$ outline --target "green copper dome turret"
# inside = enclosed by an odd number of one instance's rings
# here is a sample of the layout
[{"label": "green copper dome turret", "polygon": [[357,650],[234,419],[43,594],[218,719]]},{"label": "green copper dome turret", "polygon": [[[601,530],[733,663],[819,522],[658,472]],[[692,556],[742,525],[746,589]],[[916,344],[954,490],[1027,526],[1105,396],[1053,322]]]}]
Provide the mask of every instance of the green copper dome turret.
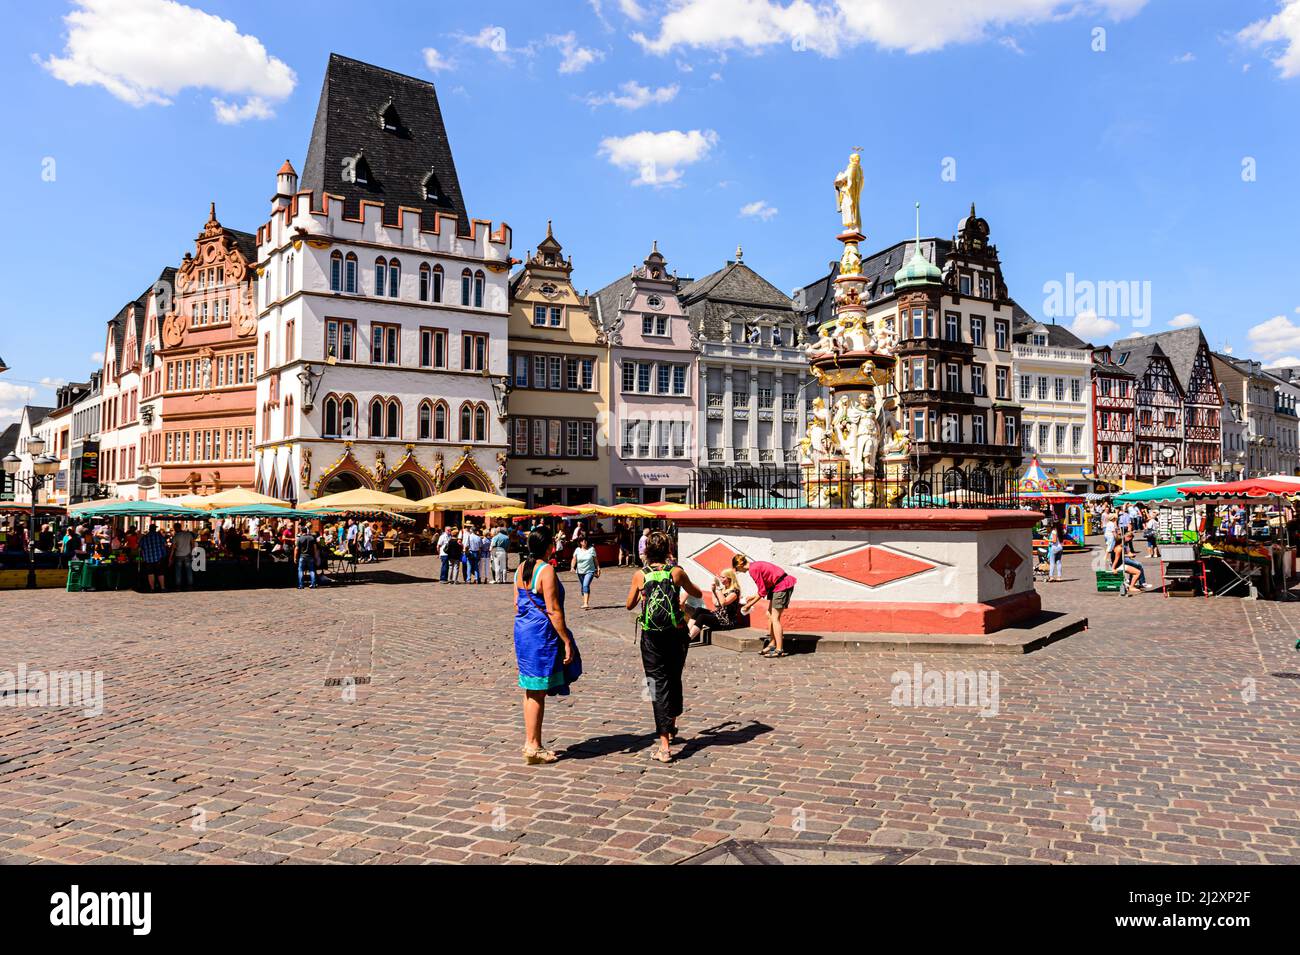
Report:
[{"label": "green copper dome turret", "polygon": [[930,261],[922,252],[919,234],[919,201],[916,205],[917,213],[917,234],[912,256],[894,275],[895,291],[917,286],[942,284],[942,273],[938,266]]}]

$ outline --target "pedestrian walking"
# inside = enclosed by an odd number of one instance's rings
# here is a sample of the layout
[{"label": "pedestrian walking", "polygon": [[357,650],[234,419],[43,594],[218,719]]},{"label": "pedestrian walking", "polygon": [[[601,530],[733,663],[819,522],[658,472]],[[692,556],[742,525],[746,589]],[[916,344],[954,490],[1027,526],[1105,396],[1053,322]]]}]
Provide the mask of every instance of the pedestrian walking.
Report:
[{"label": "pedestrian walking", "polygon": [[449,566],[448,545],[452,539],[451,528],[444,527],[438,537],[435,546],[436,552],[439,558],[440,565],[439,574],[439,581],[445,584],[449,582]]},{"label": "pedestrian walking", "polygon": [[[168,549],[167,541],[154,525],[150,525],[147,533],[141,537],[140,546],[142,565],[142,574],[149,592],[161,592],[164,588],[164,582]],[[92,551],[91,547],[90,532],[86,531],[81,545],[86,548],[87,557]]]},{"label": "pedestrian walking", "polygon": [[647,690],[650,695],[659,745],[651,750],[651,757],[660,762],[672,762],[671,739],[678,735],[678,718],[684,709],[682,677],[689,645],[689,636],[681,599],[682,591],[697,600],[702,594],[682,568],[669,562],[670,542],[663,532],[655,532],[646,538],[644,567],[634,572],[626,603],[627,610],[641,608],[638,620],[640,649]]},{"label": "pedestrian walking", "polygon": [[514,639],[518,670],[518,683],[524,692],[524,762],[529,765],[554,763],[559,757],[541,743],[546,696],[569,694],[569,686],[581,676],[582,668],[578,648],[565,619],[563,586],[549,560],[553,551],[553,542],[548,532],[540,528],[528,536],[527,558],[521,562],[515,577],[517,606],[514,624]]},{"label": "pedestrian walking", "polygon": [[582,600],[582,610],[590,610],[589,602],[592,580],[600,575],[600,567],[594,544],[584,536],[579,541],[573,557],[573,568],[577,575],[580,585]]},{"label": "pedestrian walking", "polygon": [[308,522],[301,522],[295,540],[293,559],[297,568],[298,590],[304,589],[304,576],[309,576],[311,589],[317,589],[317,539]]},{"label": "pedestrian walking", "polygon": [[172,563],[175,586],[177,590],[186,589],[192,589],[193,581],[192,562],[195,539],[194,533],[183,527],[173,533],[169,554]]},{"label": "pedestrian walking", "polygon": [[1048,555],[1049,569],[1047,582],[1063,582],[1062,567],[1062,558],[1064,546],[1059,525],[1053,521],[1048,541]]},{"label": "pedestrian walking", "polygon": [[1151,558],[1158,557],[1157,538],[1159,522],[1155,514],[1152,512],[1148,514],[1144,523],[1143,529],[1147,550],[1146,557]]},{"label": "pedestrian walking", "polygon": [[490,555],[492,578],[492,583],[506,583],[508,576],[508,558],[509,536],[504,525],[498,525],[495,530],[490,540]]},{"label": "pedestrian walking", "polygon": [[446,555],[449,567],[449,583],[454,584],[461,582],[463,569],[463,547],[460,534],[456,528],[452,528],[450,536],[446,546]]},{"label": "pedestrian walking", "polygon": [[732,568],[739,574],[748,572],[758,589],[756,594],[743,603],[742,613],[749,613],[758,600],[765,598],[768,602],[769,636],[760,654],[771,658],[784,657],[788,655],[784,648],[783,626],[780,619],[791,598],[797,580],[775,564],[763,561],[749,561],[744,555],[735,555],[732,560]]}]

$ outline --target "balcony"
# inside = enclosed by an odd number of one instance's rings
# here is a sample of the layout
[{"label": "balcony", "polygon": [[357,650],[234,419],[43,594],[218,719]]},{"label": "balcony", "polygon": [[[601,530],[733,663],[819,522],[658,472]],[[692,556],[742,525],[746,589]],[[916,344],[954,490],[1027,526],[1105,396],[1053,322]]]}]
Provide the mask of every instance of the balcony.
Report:
[{"label": "balcony", "polygon": [[1042,361],[1081,365],[1090,367],[1093,361],[1088,350],[1015,343],[1012,347],[1013,360],[1023,360]]}]

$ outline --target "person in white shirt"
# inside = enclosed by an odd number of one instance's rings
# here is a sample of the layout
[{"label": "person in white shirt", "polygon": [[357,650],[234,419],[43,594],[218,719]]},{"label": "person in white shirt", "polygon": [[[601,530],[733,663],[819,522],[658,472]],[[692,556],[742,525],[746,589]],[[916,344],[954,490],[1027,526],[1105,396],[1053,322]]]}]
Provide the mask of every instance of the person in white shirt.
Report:
[{"label": "person in white shirt", "polygon": [[181,528],[174,533],[171,544],[171,555],[173,560],[175,585],[177,590],[184,589],[191,589],[193,584],[192,567],[192,559],[195,540],[194,534],[187,529]]}]

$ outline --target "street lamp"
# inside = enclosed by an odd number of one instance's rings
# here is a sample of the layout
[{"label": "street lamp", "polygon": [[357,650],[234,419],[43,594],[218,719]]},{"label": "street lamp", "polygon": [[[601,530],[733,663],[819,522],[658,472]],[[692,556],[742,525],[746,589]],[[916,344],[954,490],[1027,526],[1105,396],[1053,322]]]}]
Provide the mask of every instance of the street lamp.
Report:
[{"label": "street lamp", "polygon": [[32,460],[32,474],[28,477],[18,476],[23,461],[12,451],[2,459],[5,472],[11,476],[16,486],[21,486],[28,490],[31,496],[31,509],[27,535],[28,567],[27,587],[33,590],[36,586],[35,561],[35,548],[37,495],[48,479],[54,476],[60,469],[60,461],[52,455],[44,455],[45,441],[37,435],[27,439],[26,451]]}]

